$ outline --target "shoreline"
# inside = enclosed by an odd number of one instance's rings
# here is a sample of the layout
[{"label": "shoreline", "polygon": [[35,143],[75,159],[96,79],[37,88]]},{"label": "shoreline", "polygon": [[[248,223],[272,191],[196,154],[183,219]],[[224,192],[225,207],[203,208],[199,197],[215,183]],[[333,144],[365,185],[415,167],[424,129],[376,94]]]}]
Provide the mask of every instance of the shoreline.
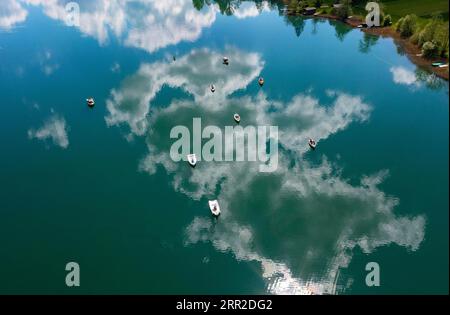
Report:
[{"label": "shoreline", "polygon": [[398,32],[391,26],[364,28],[358,28],[357,26],[365,22],[356,17],[348,18],[344,21],[341,20],[336,16],[329,14],[321,14],[307,15],[299,14],[305,17],[322,18],[332,20],[340,21],[353,28],[357,28],[368,34],[379,36],[386,38],[392,38],[395,44],[402,48],[410,61],[418,67],[426,70],[447,81],[449,81],[449,67],[440,68],[431,66],[432,62],[437,62],[439,61],[448,64],[449,60],[441,57],[434,60],[432,60],[425,58],[421,55],[422,51],[418,46],[409,41],[409,39],[402,38]]}]

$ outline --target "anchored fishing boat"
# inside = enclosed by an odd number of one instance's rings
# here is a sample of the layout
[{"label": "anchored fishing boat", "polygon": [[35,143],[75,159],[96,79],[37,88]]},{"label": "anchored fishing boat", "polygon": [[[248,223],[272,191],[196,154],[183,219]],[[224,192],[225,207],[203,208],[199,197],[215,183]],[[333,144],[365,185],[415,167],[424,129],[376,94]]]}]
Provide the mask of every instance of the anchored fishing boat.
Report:
[{"label": "anchored fishing boat", "polygon": [[309,139],[308,143],[311,148],[311,149],[315,150],[315,149],[317,145],[316,141],[312,139]]},{"label": "anchored fishing boat", "polygon": [[93,107],[95,104],[95,102],[93,98],[90,98],[86,99],[87,104],[89,107]]},{"label": "anchored fishing boat", "polygon": [[208,202],[209,204],[210,209],[212,214],[216,217],[218,217],[221,213],[220,207],[217,200],[213,200]]},{"label": "anchored fishing boat", "polygon": [[264,80],[261,76],[258,81],[259,85],[262,87],[263,86],[265,81]]},{"label": "anchored fishing boat", "polygon": [[233,115],[233,117],[236,123],[240,123],[241,119],[240,115],[236,113]]},{"label": "anchored fishing boat", "polygon": [[187,154],[188,163],[193,167],[195,167],[197,163],[197,159],[195,154],[189,154],[188,156]]},{"label": "anchored fishing boat", "polygon": [[211,92],[214,93],[215,91],[216,90],[214,85],[212,84],[210,88]]}]

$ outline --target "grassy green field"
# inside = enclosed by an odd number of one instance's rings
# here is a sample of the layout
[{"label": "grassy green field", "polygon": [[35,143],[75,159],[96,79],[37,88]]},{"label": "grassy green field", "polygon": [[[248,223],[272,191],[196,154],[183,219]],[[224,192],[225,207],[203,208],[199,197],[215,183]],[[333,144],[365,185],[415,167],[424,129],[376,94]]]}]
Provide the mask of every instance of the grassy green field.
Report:
[{"label": "grassy green field", "polygon": [[[425,20],[430,18],[434,15],[437,14],[441,15],[444,20],[448,21],[449,13],[449,4],[448,0],[381,0],[384,6],[384,11],[386,14],[390,14],[394,21],[394,22],[402,17],[410,14],[414,14],[418,16],[420,20]],[[366,12],[364,8],[366,3],[365,1],[353,1],[356,2],[360,2],[354,6],[354,13],[362,16]]]},{"label": "grassy green field", "polygon": [[436,14],[442,15],[445,20],[448,20],[449,4],[448,0],[383,0],[382,2],[385,6],[385,11],[392,16],[394,20],[396,20],[408,14],[412,13],[422,18],[429,18]]},{"label": "grassy green field", "polygon": [[[448,21],[449,13],[449,4],[448,0],[381,0],[384,6],[384,11],[386,14],[390,14],[395,23],[400,18],[412,13],[419,17],[419,23],[424,22],[434,15],[439,14],[444,20]],[[353,0],[353,9],[354,15],[363,16],[367,13],[365,9],[365,5],[369,0],[365,1],[361,0]],[[334,2],[334,0],[322,0],[322,4],[327,4],[331,6]],[[309,6],[314,6],[317,2],[314,0],[307,0]],[[302,1],[300,0],[291,0],[286,3],[296,4]]]}]

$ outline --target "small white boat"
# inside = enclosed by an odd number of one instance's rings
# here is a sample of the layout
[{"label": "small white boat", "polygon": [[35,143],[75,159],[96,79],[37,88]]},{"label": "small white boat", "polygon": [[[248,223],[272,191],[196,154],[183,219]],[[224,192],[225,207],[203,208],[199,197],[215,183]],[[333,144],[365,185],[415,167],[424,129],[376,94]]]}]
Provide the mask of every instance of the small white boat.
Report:
[{"label": "small white boat", "polygon": [[228,65],[229,64],[229,60],[228,57],[223,57],[223,63],[224,65]]},{"label": "small white boat", "polygon": [[88,106],[93,107],[95,104],[95,102],[93,98],[88,98],[87,100],[86,98],[86,103],[87,101]]},{"label": "small white boat", "polygon": [[240,123],[241,119],[240,115],[236,113],[233,115],[233,117],[236,123]]},{"label": "small white boat", "polygon": [[214,85],[211,85],[210,89],[213,94],[215,91],[216,90]]},{"label": "small white boat", "polygon": [[212,214],[216,217],[218,217],[221,213],[220,207],[217,200],[212,200],[214,201],[209,201],[209,206]]},{"label": "small white boat", "polygon": [[311,148],[311,149],[315,150],[315,149],[317,145],[316,141],[312,139],[309,139],[308,143]]},{"label": "small white boat", "polygon": [[265,81],[264,80],[261,76],[258,81],[259,85],[262,87],[263,86]]},{"label": "small white boat", "polygon": [[187,154],[188,163],[193,167],[195,167],[197,163],[197,159],[195,154],[189,154],[188,156]]},{"label": "small white boat", "polygon": [[445,68],[449,66],[449,64],[443,64],[438,66],[440,67],[438,68]]}]

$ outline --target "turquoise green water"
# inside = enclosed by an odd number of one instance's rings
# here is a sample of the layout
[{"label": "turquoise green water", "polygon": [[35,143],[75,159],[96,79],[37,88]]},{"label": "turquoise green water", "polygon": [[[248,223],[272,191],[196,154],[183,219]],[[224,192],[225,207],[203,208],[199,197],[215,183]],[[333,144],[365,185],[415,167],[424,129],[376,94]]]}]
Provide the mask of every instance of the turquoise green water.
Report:
[{"label": "turquoise green water", "polygon": [[[64,25],[64,1],[28,5],[16,0],[1,3],[0,16],[0,166],[0,293],[50,293],[247,294],[282,293],[386,294],[448,293],[448,84],[416,68],[390,39],[369,37],[340,23],[322,20],[282,17],[277,7],[263,2],[229,2],[207,5],[199,1],[79,1],[81,11],[80,27]],[[234,112],[240,112],[243,126],[278,125],[279,135],[278,169],[273,173],[259,173],[259,162],[200,162],[195,169],[170,159],[170,129],[179,124],[192,129],[192,118],[202,117],[202,125],[230,126]],[[65,286],[65,265],[72,260],[80,264],[80,287]],[[365,283],[367,262],[379,263],[381,286],[368,288]],[[216,221],[211,218],[207,201],[218,198],[223,215]],[[319,141],[316,151],[310,151],[306,143],[310,136]],[[87,108],[85,98],[95,96],[95,108]],[[263,89],[256,84],[259,76],[266,78]],[[224,54],[230,58],[230,66],[221,65]],[[209,92],[209,84],[216,84],[216,93]]]}]

